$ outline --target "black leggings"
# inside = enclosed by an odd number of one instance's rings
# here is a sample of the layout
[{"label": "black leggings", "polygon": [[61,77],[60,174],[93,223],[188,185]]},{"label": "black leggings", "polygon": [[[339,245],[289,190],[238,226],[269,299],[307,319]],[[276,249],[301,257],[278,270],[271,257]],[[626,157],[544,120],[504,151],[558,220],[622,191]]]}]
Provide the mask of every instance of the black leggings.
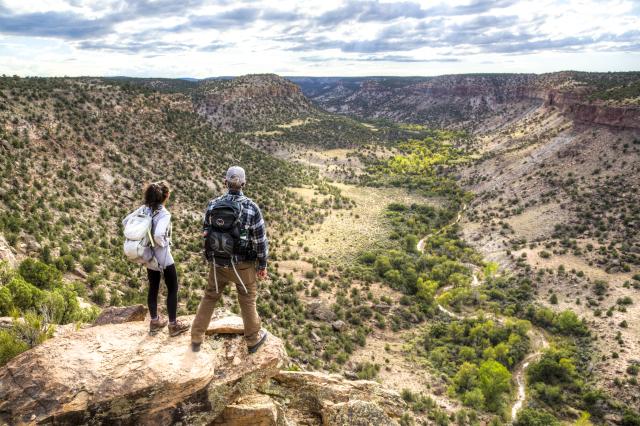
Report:
[{"label": "black leggings", "polygon": [[[167,307],[169,319],[172,322],[176,320],[177,312],[177,301],[178,285],[177,274],[175,264],[172,264],[164,269],[164,280],[167,287]],[[147,269],[147,273],[149,282],[149,286],[148,299],[147,299],[149,311],[152,318],[157,317],[157,302],[161,278],[161,272],[149,269]]]}]

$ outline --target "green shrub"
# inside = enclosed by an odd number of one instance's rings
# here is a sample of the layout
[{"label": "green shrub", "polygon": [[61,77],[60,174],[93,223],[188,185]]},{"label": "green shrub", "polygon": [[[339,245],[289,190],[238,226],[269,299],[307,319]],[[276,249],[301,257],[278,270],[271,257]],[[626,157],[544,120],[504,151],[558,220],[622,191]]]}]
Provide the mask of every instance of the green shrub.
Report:
[{"label": "green shrub", "polygon": [[540,257],[546,259],[551,257],[551,253],[547,251],[543,250],[538,253],[538,254]]},{"label": "green shrub", "polygon": [[14,276],[12,280],[6,286],[11,293],[13,301],[13,305],[20,310],[24,312],[25,311],[33,309],[37,309],[42,298],[43,292],[33,285],[27,282],[20,276]]},{"label": "green shrub", "polygon": [[374,267],[377,272],[380,276],[382,276],[388,271],[392,269],[392,266],[390,260],[388,256],[380,255],[376,258],[374,265]]},{"label": "green shrub", "polygon": [[473,389],[476,387],[478,378],[478,368],[476,365],[469,362],[464,362],[460,367],[457,373],[453,378],[453,382],[456,388],[456,392],[463,393]]},{"label": "green shrub", "polygon": [[588,334],[588,328],[577,316],[573,311],[569,310],[565,310],[556,316],[553,322],[554,327],[561,333],[567,335],[582,336]]},{"label": "green shrub", "polygon": [[482,409],[485,404],[485,398],[483,393],[480,388],[475,388],[466,392],[462,397],[462,401],[464,405],[477,409]]},{"label": "green shrub", "polygon": [[372,252],[365,252],[361,254],[359,258],[360,262],[361,262],[368,265],[372,265],[376,260],[376,254]]},{"label": "green shrub", "polygon": [[95,258],[91,257],[86,257],[81,260],[81,265],[83,268],[87,273],[91,273],[95,271],[96,269],[97,261]]},{"label": "green shrub", "polygon": [[14,320],[12,331],[18,338],[30,347],[33,347],[43,342],[54,335],[54,326],[50,324],[47,318],[31,311],[24,313],[23,321]]},{"label": "green shrub", "polygon": [[55,267],[31,258],[27,258],[20,264],[18,272],[26,281],[43,290],[49,290],[60,286],[62,282],[62,273]]},{"label": "green shrub", "polygon": [[511,374],[504,365],[494,360],[485,360],[480,366],[478,370],[478,378],[479,386],[484,396],[487,409],[495,412],[499,411],[502,404],[503,394],[510,391],[511,387]]},{"label": "green shrub", "polygon": [[528,379],[531,384],[540,383],[553,385],[572,382],[576,374],[576,368],[571,354],[563,350],[550,349],[544,352],[540,360],[529,367],[527,371]]},{"label": "green shrub", "polygon": [[369,362],[365,362],[357,364],[355,369],[357,377],[362,380],[370,380],[374,379],[378,374],[381,367],[377,364],[373,364]]},{"label": "green shrub", "polygon": [[107,298],[107,296],[106,291],[104,287],[98,287],[93,293],[91,297],[91,298],[94,302],[95,303],[103,307],[106,302]]},{"label": "green shrub", "polygon": [[66,324],[80,320],[83,315],[78,302],[76,293],[69,287],[66,286],[47,293],[44,296],[44,300],[42,304],[42,308],[47,314],[51,322],[58,324]]},{"label": "green shrub", "polygon": [[0,330],[0,366],[5,365],[9,360],[23,352],[29,349],[29,347],[26,343],[19,339],[12,333],[8,331],[4,330]]},{"label": "green shrub", "polygon": [[560,426],[561,424],[553,415],[545,411],[531,408],[526,408],[520,411],[518,415],[513,424],[513,426]]},{"label": "green shrub", "polygon": [[636,412],[630,410],[626,410],[623,416],[623,418],[620,424],[622,426],[640,426],[640,415]]},{"label": "green shrub", "polygon": [[410,389],[404,388],[403,388],[401,392],[401,396],[404,401],[408,403],[413,402],[416,400],[417,395],[414,394]]},{"label": "green shrub", "polygon": [[600,296],[604,295],[607,291],[609,286],[607,282],[602,280],[595,280],[593,286],[593,290],[595,294]]},{"label": "green shrub", "polygon": [[8,316],[14,307],[11,293],[8,287],[4,286],[0,288],[0,316]]}]

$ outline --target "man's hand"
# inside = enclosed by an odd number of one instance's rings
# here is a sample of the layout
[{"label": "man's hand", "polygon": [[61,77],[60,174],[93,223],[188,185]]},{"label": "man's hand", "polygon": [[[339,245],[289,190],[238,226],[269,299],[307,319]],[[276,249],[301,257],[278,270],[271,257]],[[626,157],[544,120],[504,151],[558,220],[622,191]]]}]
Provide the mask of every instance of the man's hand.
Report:
[{"label": "man's hand", "polygon": [[265,268],[263,269],[258,269],[257,272],[257,277],[260,281],[261,280],[267,279],[267,269]]}]

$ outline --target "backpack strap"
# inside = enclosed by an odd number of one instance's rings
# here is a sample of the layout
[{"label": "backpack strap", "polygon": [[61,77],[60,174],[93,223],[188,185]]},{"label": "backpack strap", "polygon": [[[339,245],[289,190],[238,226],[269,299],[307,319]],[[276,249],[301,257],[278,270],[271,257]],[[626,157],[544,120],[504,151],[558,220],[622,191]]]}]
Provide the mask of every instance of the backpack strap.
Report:
[{"label": "backpack strap", "polygon": [[[161,266],[156,258],[155,248],[154,231],[155,226],[154,221],[155,218],[159,213],[161,209],[157,209],[159,210],[152,211],[152,216],[151,214],[152,220],[151,224],[150,239],[151,249],[153,254],[153,258],[156,262],[160,270],[161,280],[164,280],[164,264]],[[165,264],[166,262],[166,258],[168,251],[165,251]]]}]

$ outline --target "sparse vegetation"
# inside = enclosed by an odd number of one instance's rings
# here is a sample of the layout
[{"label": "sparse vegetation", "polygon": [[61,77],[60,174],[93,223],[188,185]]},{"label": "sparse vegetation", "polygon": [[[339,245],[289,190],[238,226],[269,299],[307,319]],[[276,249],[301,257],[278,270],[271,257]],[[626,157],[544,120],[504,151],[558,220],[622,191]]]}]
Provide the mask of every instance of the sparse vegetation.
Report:
[{"label": "sparse vegetation", "polygon": [[[248,171],[247,193],[260,204],[269,227],[273,260],[269,284],[260,290],[257,308],[268,330],[283,339],[294,369],[327,370],[358,379],[379,380],[396,373],[393,356],[427,369],[442,398],[457,398],[465,407],[454,414],[439,408],[430,387],[402,390],[408,408],[400,424],[414,424],[427,418],[436,424],[477,424],[479,415],[490,424],[508,421],[512,376],[526,355],[538,351],[526,370],[527,402],[515,420],[514,425],[557,425],[577,419],[577,425],[599,424],[607,413],[617,413],[624,425],[638,424],[638,414],[601,389],[592,371],[596,358],[619,367],[619,377],[610,378],[611,388],[632,402],[640,366],[629,358],[635,324],[627,311],[637,313],[634,292],[640,289],[637,192],[628,184],[637,174],[638,145],[623,133],[620,141],[597,149],[603,155],[596,163],[571,150],[600,139],[593,135],[563,146],[564,128],[545,127],[553,114],[525,115],[524,122],[489,132],[496,140],[482,140],[468,132],[377,120],[366,123],[318,110],[289,83],[265,75],[198,83],[158,79],[78,79],[0,78],[0,233],[21,259],[16,270],[0,264],[0,315],[15,317],[12,328],[0,331],[0,365],[51,336],[56,325],[92,321],[101,307],[144,303],[144,277],[121,257],[120,220],[138,202],[141,183],[162,178],[173,184],[174,250],[180,277],[180,314],[194,312],[205,284],[206,266],[200,262],[199,213],[209,198],[222,190],[219,179],[225,167],[239,161]],[[348,231],[331,237],[318,231],[328,218],[349,223],[372,221],[358,204],[336,185],[301,159],[311,151],[331,148],[357,148],[324,150],[330,177],[391,194],[375,210],[375,224],[385,231],[365,236],[366,243],[350,244]],[[569,72],[571,81],[588,83],[593,102],[620,102],[637,92],[637,76],[593,77]],[[397,344],[384,344],[384,361],[367,345],[371,335],[410,331],[414,338],[400,351]],[[594,349],[607,333],[590,331],[589,322],[604,320],[613,324],[614,347],[599,353]],[[408,114],[414,117],[462,120],[471,109],[467,106],[445,111],[434,109]],[[412,85],[415,79],[379,79],[378,84],[391,89]],[[293,152],[293,146],[300,150],[296,164],[264,153]],[[568,171],[550,165],[555,159],[570,158],[577,166]],[[288,93],[285,100],[260,94],[260,86]],[[491,251],[501,263],[487,263],[475,247]],[[560,149],[543,155],[536,150],[552,139]],[[235,312],[239,311],[230,288],[223,302]],[[517,167],[504,167],[504,154],[518,159]],[[471,128],[490,110],[480,106]],[[499,76],[485,75],[482,80],[501,85]],[[541,348],[540,336],[548,336],[550,347]],[[480,225],[470,232],[460,220]],[[347,259],[334,251],[353,251]],[[539,207],[540,217],[526,215]],[[474,198],[465,188],[479,189]],[[335,247],[337,238],[349,243]],[[529,230],[532,223],[545,230]]]}]

